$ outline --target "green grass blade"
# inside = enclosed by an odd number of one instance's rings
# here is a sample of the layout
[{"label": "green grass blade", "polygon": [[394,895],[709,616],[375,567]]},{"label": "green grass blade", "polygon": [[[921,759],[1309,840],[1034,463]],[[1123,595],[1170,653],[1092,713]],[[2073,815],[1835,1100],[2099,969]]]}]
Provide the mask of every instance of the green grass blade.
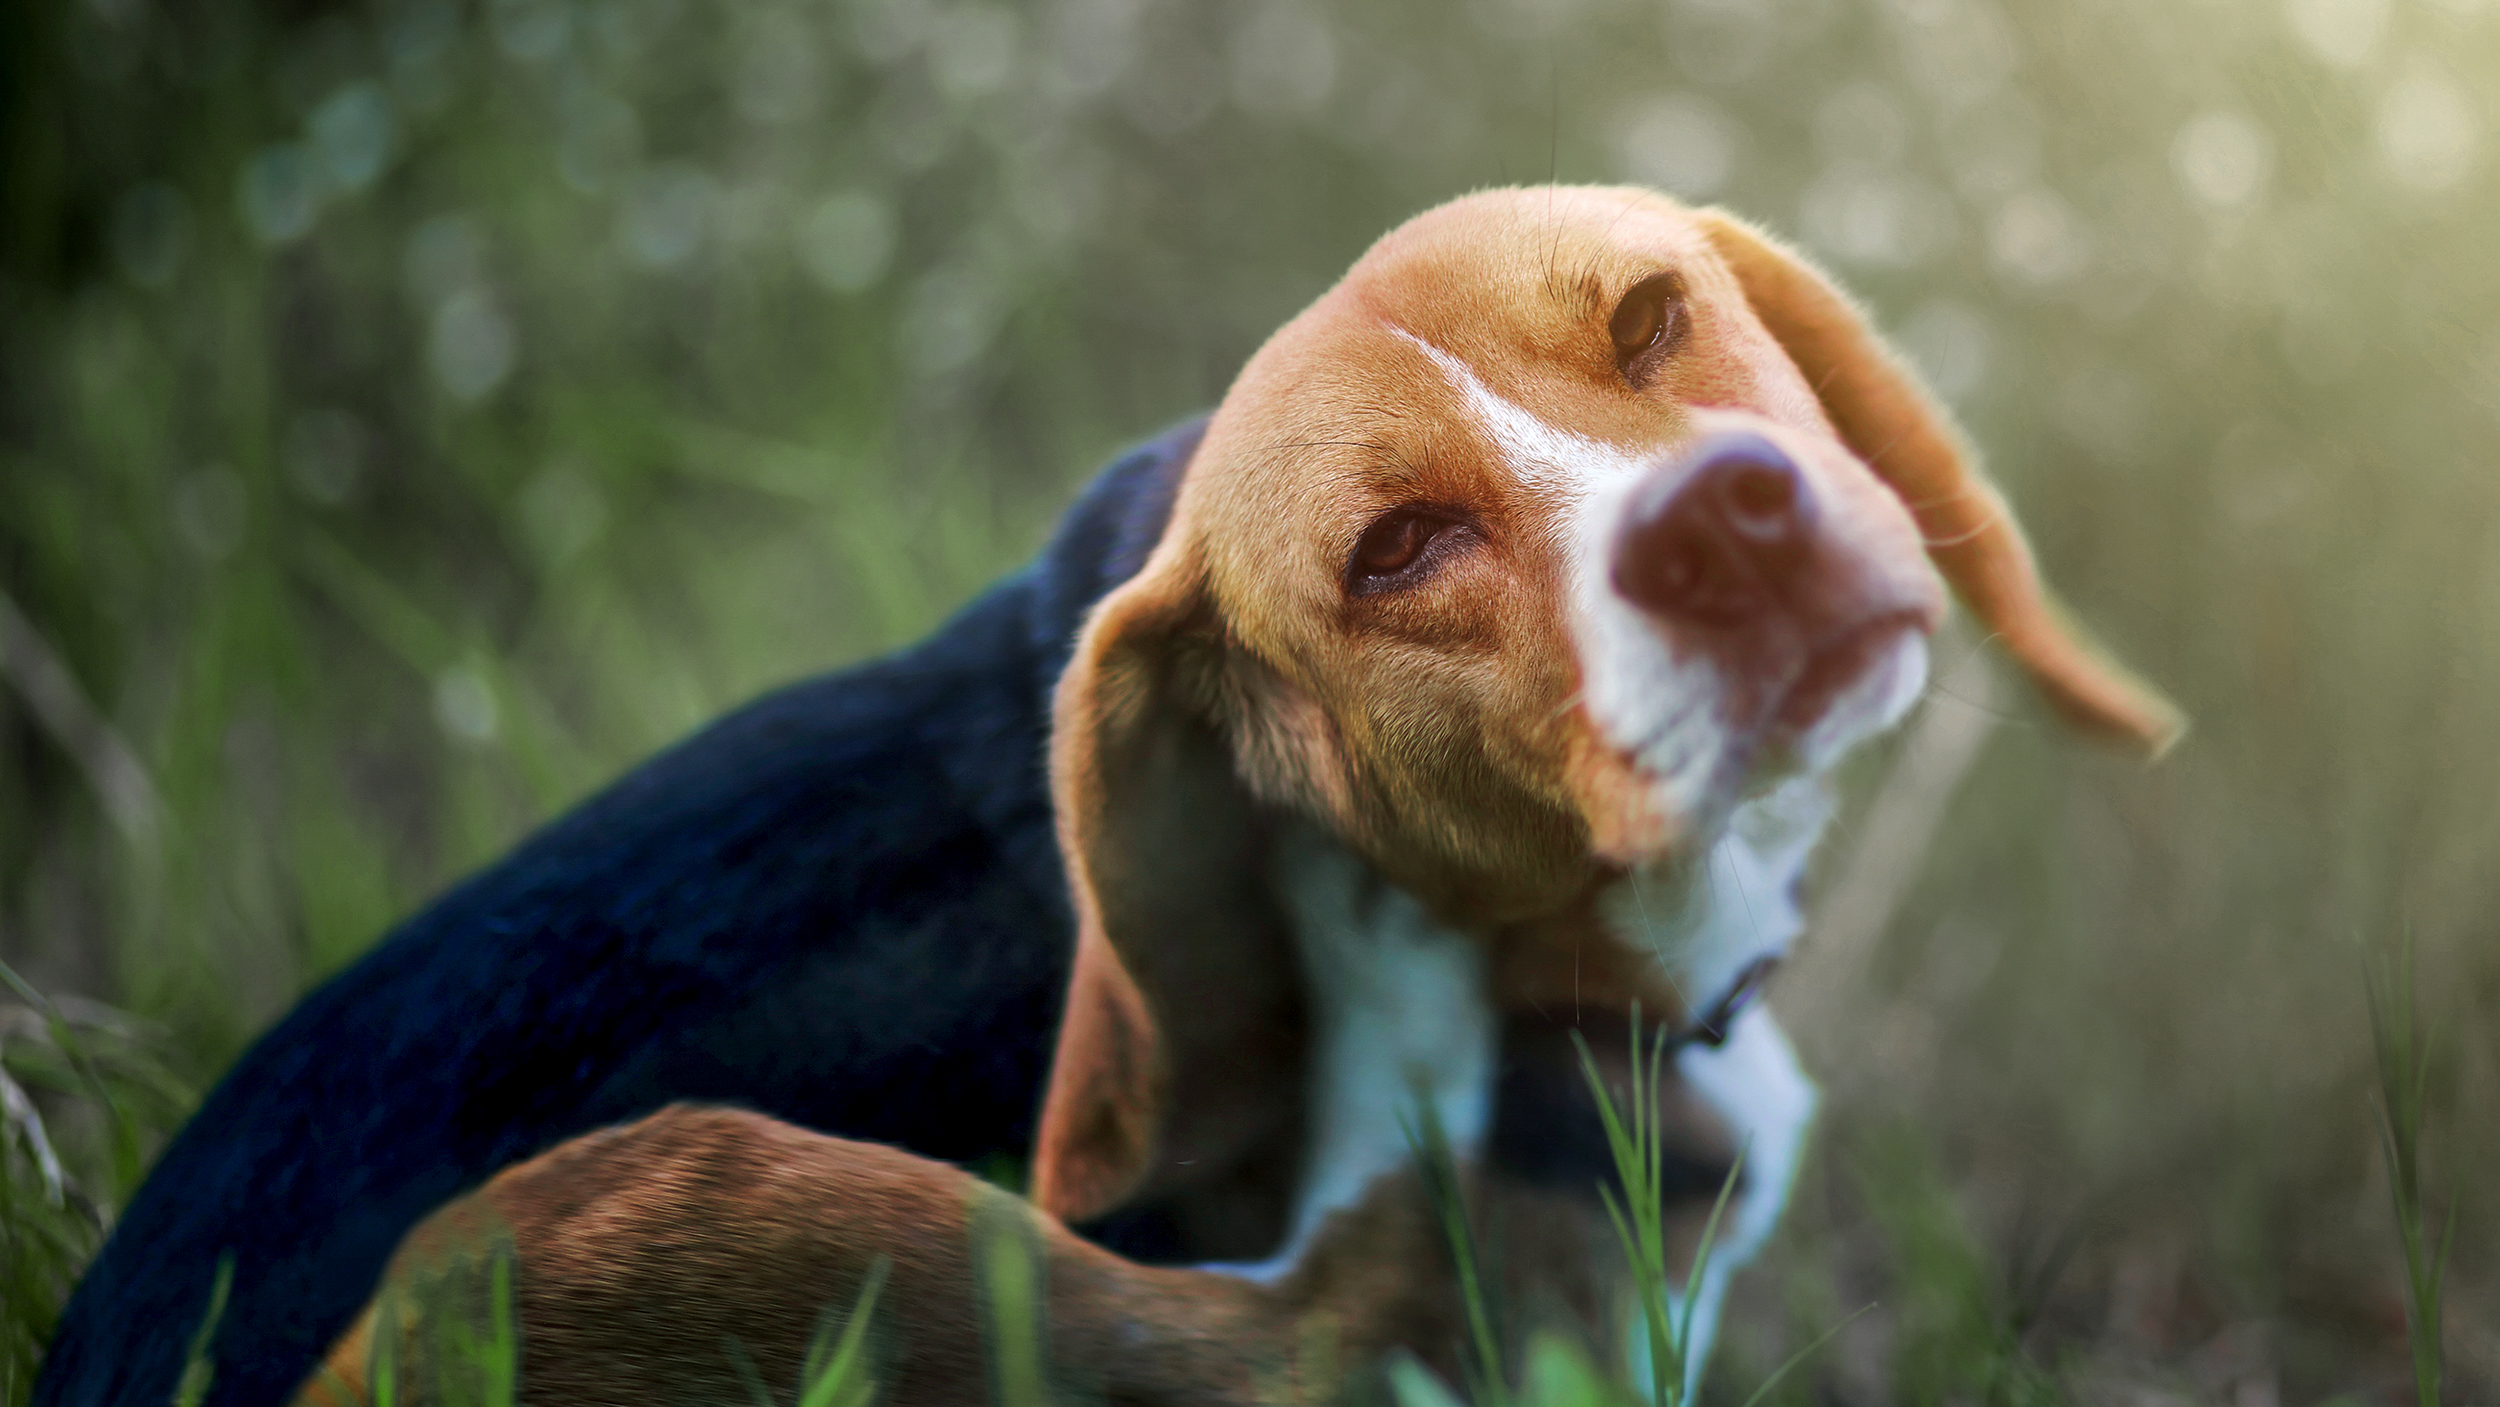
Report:
[{"label": "green grass blade", "polygon": [[752,1358],[734,1336],[725,1336],[722,1342],[723,1354],[729,1361],[733,1371],[754,1407],[775,1407],[773,1398]]},{"label": "green grass blade", "polygon": [[988,1190],[971,1208],[977,1275],[987,1314],[993,1398],[998,1407],[1047,1407],[1056,1399],[1050,1382],[1041,1270],[1029,1239],[1029,1210],[1020,1199]]},{"label": "green grass blade", "polygon": [[1401,1352],[1390,1360],[1387,1370],[1391,1393],[1398,1407],[1466,1407],[1445,1384],[1411,1354]]},{"label": "green grass blade", "polygon": [[830,1306],[810,1348],[803,1371],[799,1407],[862,1407],[874,1397],[874,1382],[867,1365],[869,1328],[891,1269],[890,1259],[880,1255],[873,1263],[836,1340],[834,1320]]},{"label": "green grass blade", "polygon": [[1450,1248],[1475,1355],[1472,1396],[1489,1407],[1506,1396],[1507,1376],[1491,1309],[1480,1272],[1477,1248],[1453,1152],[1435,1106],[1419,1093],[1414,1121],[1402,1116],[1399,1121],[1429,1201],[1434,1205]]},{"label": "green grass blade", "polygon": [[191,1337],[186,1351],[185,1362],[173,1400],[176,1407],[198,1407],[204,1400],[213,1379],[213,1362],[210,1346],[227,1302],[233,1277],[234,1259],[230,1253],[220,1258],[205,1314]]},{"label": "green grass blade", "polygon": [[1748,1147],[1740,1145],[1697,1242],[1692,1265],[1688,1273],[1677,1337],[1680,1355],[1690,1348],[1693,1317],[1697,1310],[1700,1289],[1715,1245],[1718,1229],[1740,1178]]},{"label": "green grass blade", "polygon": [[1739,1407],[1758,1407],[1784,1377],[1827,1344],[1851,1323],[1876,1308],[1870,1303],[1834,1324],[1815,1339],[1791,1355],[1769,1374]]}]

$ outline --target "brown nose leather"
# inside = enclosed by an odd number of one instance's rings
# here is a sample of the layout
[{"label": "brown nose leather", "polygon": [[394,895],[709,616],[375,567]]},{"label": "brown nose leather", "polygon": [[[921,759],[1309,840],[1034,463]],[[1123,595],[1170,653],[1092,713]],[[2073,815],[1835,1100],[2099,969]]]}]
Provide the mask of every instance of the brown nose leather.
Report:
[{"label": "brown nose leather", "polygon": [[1802,578],[1813,569],[1813,541],[1819,514],[1811,486],[1792,458],[1760,436],[1740,433],[1715,437],[1695,449],[1685,473],[1659,476],[1634,500],[1617,551],[1614,574],[1617,587],[1627,599],[1664,620],[1716,627],[1742,626],[1793,605]]}]

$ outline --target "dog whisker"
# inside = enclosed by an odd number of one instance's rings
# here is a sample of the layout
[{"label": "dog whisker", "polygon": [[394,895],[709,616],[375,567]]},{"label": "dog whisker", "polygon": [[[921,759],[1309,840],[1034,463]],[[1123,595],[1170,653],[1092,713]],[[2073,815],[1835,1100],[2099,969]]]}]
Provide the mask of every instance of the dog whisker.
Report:
[{"label": "dog whisker", "polygon": [[1979,492],[1977,484],[1964,483],[1942,493],[1917,499],[1903,499],[1904,503],[1914,514],[1976,496]]},{"label": "dog whisker", "polygon": [[1974,540],[1986,534],[1994,524],[1992,520],[1984,520],[1965,531],[1947,536],[1939,537],[1922,535],[1922,543],[1927,549],[1932,550],[1960,545]]}]

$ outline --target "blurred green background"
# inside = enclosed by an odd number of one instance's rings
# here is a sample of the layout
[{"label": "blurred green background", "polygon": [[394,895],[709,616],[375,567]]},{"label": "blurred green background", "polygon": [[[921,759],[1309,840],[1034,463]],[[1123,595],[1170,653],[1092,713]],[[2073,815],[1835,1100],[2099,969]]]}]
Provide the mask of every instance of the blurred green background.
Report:
[{"label": "blurred green background", "polygon": [[1849,938],[1807,950],[1783,996],[1831,1111],[1781,1249],[1748,1279],[1722,1371],[1731,1384],[1870,1300],[1797,1391],[1825,1401],[2307,1401],[2399,1382],[2403,1307],[2378,1150],[2361,979],[2364,944],[2416,936],[2432,1049],[2433,1202],[2462,1198],[2448,1343],[2458,1392],[2497,1390],[2500,1122],[2500,176],[2500,7],[2485,0],[692,0],[285,0],[171,7],[138,0],[18,0],[0,28],[0,955],[56,1003],[0,1008],[6,1089],[0,1365],[12,1401],[60,1294],[155,1142],[256,1029],[435,890],[640,756],[762,688],[907,641],[1036,546],[1073,489],[1119,445],[1214,401],[1247,353],[1400,218],[1487,183],[1630,179],[1729,205],[1797,237],[1844,276],[1970,422],[2069,600],[2198,719],[2188,743],[2154,770],[2079,749],[1949,642],[1941,704],[1981,702],[1860,764],[1824,877],[1850,895]]}]

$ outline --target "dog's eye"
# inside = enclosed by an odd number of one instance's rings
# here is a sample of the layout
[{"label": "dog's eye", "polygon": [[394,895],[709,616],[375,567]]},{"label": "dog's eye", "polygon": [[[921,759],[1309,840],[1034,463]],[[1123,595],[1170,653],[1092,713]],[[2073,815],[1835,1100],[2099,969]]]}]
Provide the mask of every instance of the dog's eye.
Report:
[{"label": "dog's eye", "polygon": [[1660,359],[1680,341],[1686,324],[1683,281],[1673,273],[1658,273],[1635,284],[1624,296],[1610,320],[1609,328],[1617,368],[1634,387],[1644,384]]},{"label": "dog's eye", "polygon": [[1360,595],[1412,584],[1428,570],[1433,549],[1455,525],[1449,518],[1408,507],[1390,511],[1373,522],[1357,541],[1346,568],[1346,586],[1350,592]]}]

